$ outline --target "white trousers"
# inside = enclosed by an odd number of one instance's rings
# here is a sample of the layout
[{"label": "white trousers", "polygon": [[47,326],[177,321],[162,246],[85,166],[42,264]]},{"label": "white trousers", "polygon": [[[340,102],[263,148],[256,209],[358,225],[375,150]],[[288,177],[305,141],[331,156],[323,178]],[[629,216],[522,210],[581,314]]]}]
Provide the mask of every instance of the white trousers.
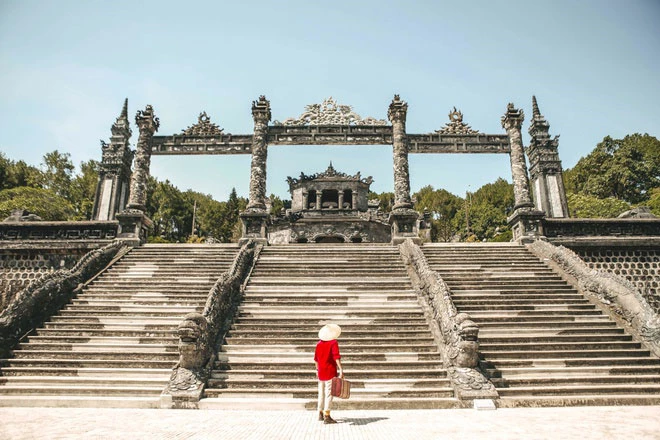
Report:
[{"label": "white trousers", "polygon": [[318,381],[318,412],[323,411],[328,412],[331,410],[331,406],[333,398],[332,393],[331,395],[332,380],[325,381]]}]

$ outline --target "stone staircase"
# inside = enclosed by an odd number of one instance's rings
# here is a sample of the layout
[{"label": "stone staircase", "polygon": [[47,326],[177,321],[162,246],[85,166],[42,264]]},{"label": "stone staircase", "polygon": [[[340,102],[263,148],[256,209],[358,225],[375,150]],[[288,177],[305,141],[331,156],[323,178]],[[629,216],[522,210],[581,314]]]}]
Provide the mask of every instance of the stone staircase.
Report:
[{"label": "stone staircase", "polygon": [[0,406],[35,406],[158,407],[160,396],[178,359],[176,330],[184,315],[193,311],[202,311],[210,289],[221,274],[229,268],[238,250],[236,245],[177,245],[146,245],[133,250],[85,288],[81,294],[15,348],[13,358],[0,361]]},{"label": "stone staircase", "polygon": [[500,395],[500,406],[528,406],[654,404],[660,403],[660,361],[597,306],[580,294],[523,246],[512,244],[426,244],[422,248],[431,267],[439,273],[451,289],[453,300],[459,312],[468,312],[480,328],[479,339],[483,362]]},{"label": "stone staircase", "polygon": [[313,355],[320,327],[327,322],[338,323],[343,329],[339,342],[346,378],[353,382],[350,400],[335,399],[334,407],[338,409],[393,408],[437,408],[462,406],[455,398],[429,327],[396,248],[389,245],[362,244],[308,245],[271,246],[264,248],[251,276],[237,318],[222,347],[200,408],[316,408],[317,384]]}]

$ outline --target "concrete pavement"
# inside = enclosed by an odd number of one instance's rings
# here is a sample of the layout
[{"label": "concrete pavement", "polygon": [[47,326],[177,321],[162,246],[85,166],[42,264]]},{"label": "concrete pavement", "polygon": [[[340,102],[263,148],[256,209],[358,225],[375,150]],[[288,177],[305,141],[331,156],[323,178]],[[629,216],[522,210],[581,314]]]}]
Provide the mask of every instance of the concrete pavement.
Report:
[{"label": "concrete pavement", "polygon": [[534,408],[483,410],[401,410],[379,411],[335,411],[332,416],[338,420],[338,425],[325,425],[316,420],[317,414],[312,411],[226,411],[65,408],[0,408],[0,439],[7,440],[47,439],[52,440],[77,439],[218,439],[229,440],[330,439],[335,440],[362,439],[385,440],[466,439],[593,439],[606,440],[633,439],[637,440],[660,439],[660,406],[610,407]]}]

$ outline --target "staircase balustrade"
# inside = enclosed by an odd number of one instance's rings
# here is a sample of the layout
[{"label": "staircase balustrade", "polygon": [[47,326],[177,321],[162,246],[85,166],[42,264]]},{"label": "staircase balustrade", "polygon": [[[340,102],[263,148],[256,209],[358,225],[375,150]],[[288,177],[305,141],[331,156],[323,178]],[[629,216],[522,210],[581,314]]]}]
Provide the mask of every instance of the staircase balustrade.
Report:
[{"label": "staircase balustrade", "polygon": [[452,301],[449,288],[438,273],[431,269],[421,249],[412,240],[408,239],[399,245],[399,250],[415,289],[421,294],[424,301],[431,310],[433,320],[437,323],[442,337],[440,350],[443,354],[444,361],[457,396],[462,399],[490,399],[497,398],[498,394],[493,385],[478,368],[479,358],[478,325],[472,321],[467,313],[459,313]]},{"label": "staircase balustrade", "polygon": [[210,290],[204,310],[201,314],[195,312],[187,314],[178,326],[179,344],[179,362],[175,366],[169,382],[161,398],[161,406],[176,408],[198,408],[198,403],[201,398],[216,356],[215,349],[230,327],[243,292],[245,281],[249,276],[263,246],[249,239],[238,252],[230,269],[222,274]]}]

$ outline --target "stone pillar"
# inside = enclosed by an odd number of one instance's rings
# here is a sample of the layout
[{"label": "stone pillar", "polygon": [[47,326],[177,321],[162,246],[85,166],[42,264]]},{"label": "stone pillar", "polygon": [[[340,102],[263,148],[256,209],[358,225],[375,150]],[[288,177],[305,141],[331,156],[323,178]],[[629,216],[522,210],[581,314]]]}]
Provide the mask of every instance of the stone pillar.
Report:
[{"label": "stone pillar", "polygon": [[270,103],[262,94],[257,101],[253,101],[252,110],[254,125],[254,131],[252,145],[252,156],[249,195],[249,201],[245,211],[240,214],[243,227],[243,235],[239,243],[242,244],[251,239],[261,243],[267,243],[267,224],[269,216],[265,205],[266,191],[266,176],[268,123],[271,119]]},{"label": "stone pillar", "polygon": [[535,97],[532,98],[533,110],[533,117],[528,131],[531,137],[530,144],[526,150],[530,165],[530,181],[536,209],[543,211],[547,217],[564,218],[569,216],[567,200],[563,183],[562,168],[558,153],[558,136],[551,138],[549,134],[549,124],[541,114]]},{"label": "stone pillar", "polygon": [[308,197],[309,196],[308,192],[305,191],[304,190],[302,194],[303,198],[303,204],[302,209],[304,210],[308,209],[309,202]]},{"label": "stone pillar", "polygon": [[111,128],[110,144],[101,141],[102,149],[102,159],[100,165],[99,174],[91,220],[114,220],[117,213],[125,209],[129,189],[131,174],[131,163],[133,159],[133,153],[128,142],[132,134],[128,118],[127,98],[120,115]]},{"label": "stone pillar", "polygon": [[254,124],[254,132],[252,146],[252,155],[251,170],[249,192],[249,202],[247,206],[248,210],[261,209],[265,210],[266,182],[267,146],[268,123],[271,119],[271,114],[269,101],[264,96],[260,96],[259,100],[253,102],[252,108],[252,112]]},{"label": "stone pillar", "polygon": [[322,205],[322,190],[317,190],[316,193],[316,205],[315,209],[317,210],[321,210],[322,208],[321,203]]},{"label": "stone pillar", "polygon": [[342,210],[343,209],[344,197],[344,190],[342,189],[341,188],[338,192],[338,209]]},{"label": "stone pillar", "polygon": [[148,230],[152,227],[152,221],[143,213],[146,209],[146,190],[149,174],[151,151],[151,141],[154,134],[159,128],[159,119],[155,117],[152,106],[148,104],[144,111],[137,111],[136,122],[140,132],[135,156],[133,173],[131,177],[129,202],[126,209],[116,216],[119,221],[118,237],[134,245],[145,242]]},{"label": "stone pillar", "polygon": [[513,104],[509,103],[505,114],[502,118],[502,127],[506,129],[510,142],[510,159],[514,189],[514,196],[515,202],[514,209],[533,206],[529,192],[529,184],[522,140],[521,129],[524,118],[523,110],[515,109]]},{"label": "stone pillar", "polygon": [[139,135],[130,187],[130,196],[128,206],[129,209],[137,209],[143,211],[146,209],[146,188],[149,175],[151,152],[151,141],[154,134],[158,129],[159,125],[159,119],[155,117],[152,106],[148,104],[144,111],[138,111],[135,119],[140,131]]},{"label": "stone pillar", "polygon": [[407,112],[407,103],[400,100],[399,95],[396,94],[388,109],[388,118],[392,124],[393,138],[393,161],[395,201],[393,209],[402,208],[412,208],[410,193],[408,150],[405,125]]},{"label": "stone pillar", "polygon": [[[399,95],[395,95],[388,109],[388,118],[392,124],[393,138],[393,153],[394,187],[395,199],[393,209],[389,217],[389,222],[392,228],[392,243],[396,245],[410,238],[416,243],[421,243],[418,233],[417,222],[418,214],[413,208],[410,195],[410,189],[408,155],[408,147],[405,127],[407,111],[407,103],[401,101]],[[353,199],[353,208],[357,207],[357,198],[355,193]]]},{"label": "stone pillar", "polygon": [[511,151],[510,156],[514,189],[514,211],[507,221],[513,233],[513,240],[522,243],[532,241],[539,238],[543,235],[542,226],[543,212],[534,209],[529,190],[529,182],[525,160],[521,131],[524,114],[522,110],[515,109],[513,104],[509,103],[505,114],[502,118],[502,127],[506,129],[509,138]]},{"label": "stone pillar", "polygon": [[351,190],[352,209],[355,210],[359,209],[358,208],[358,192],[355,190]]}]

